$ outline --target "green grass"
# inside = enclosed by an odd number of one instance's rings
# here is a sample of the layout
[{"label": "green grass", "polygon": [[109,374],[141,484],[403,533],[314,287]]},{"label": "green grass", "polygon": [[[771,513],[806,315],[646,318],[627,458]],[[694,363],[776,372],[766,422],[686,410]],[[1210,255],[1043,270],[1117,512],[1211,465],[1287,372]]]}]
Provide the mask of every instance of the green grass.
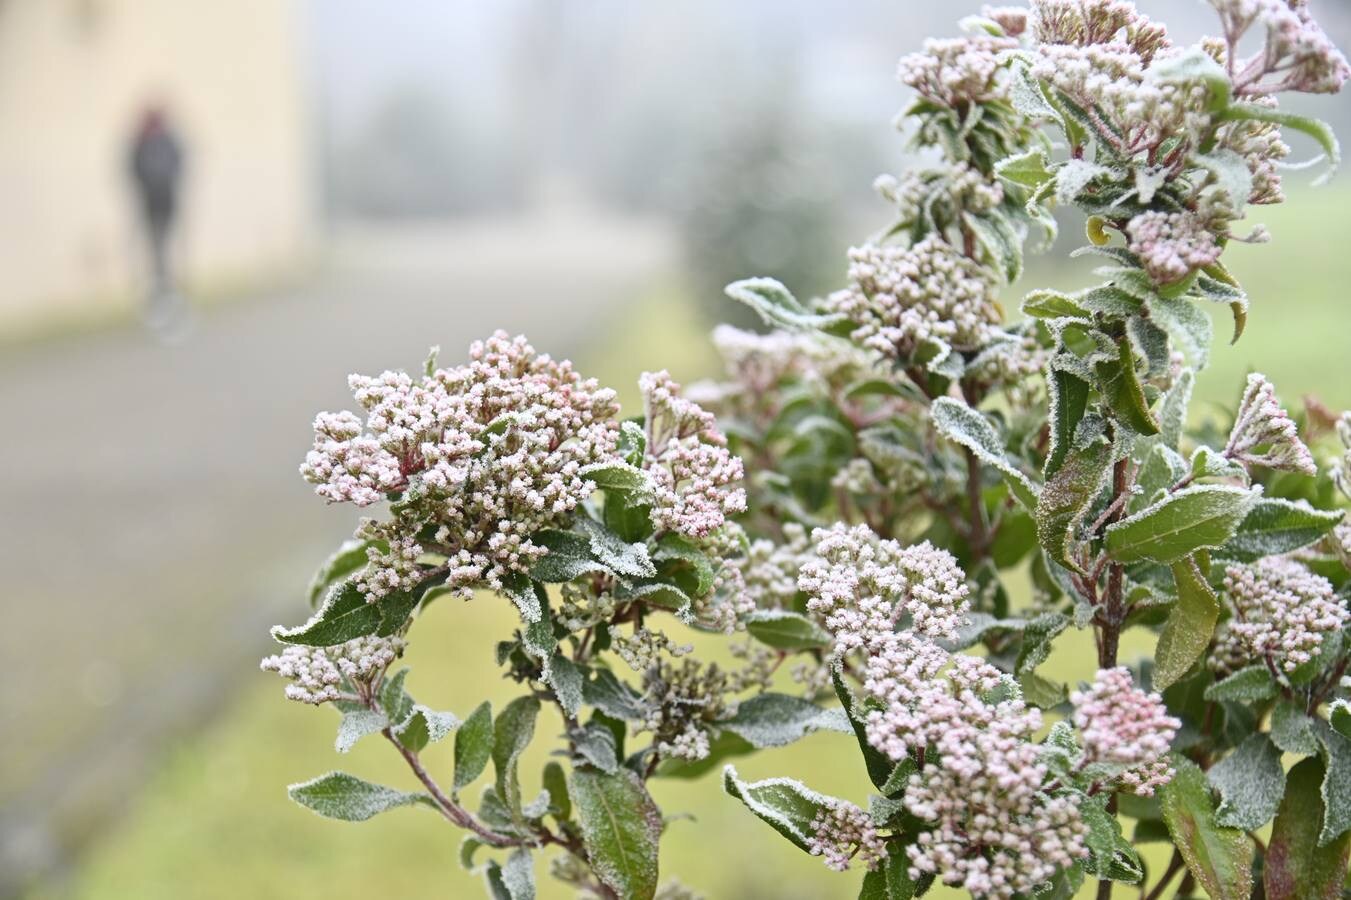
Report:
[{"label": "green grass", "polygon": [[[35,891],[34,898],[135,897],[139,900],[388,896],[474,898],[482,888],[455,863],[460,835],[423,809],[398,810],[358,826],[324,821],[288,802],[283,786],[335,768],[408,789],[412,781],[387,747],[370,737],[345,758],[333,751],[334,714],[284,702],[276,677],[259,673],[206,731],[169,749],[158,773],[120,824],[98,844],[65,884]],[[1351,405],[1344,296],[1351,279],[1351,255],[1340,246],[1348,229],[1348,193],[1326,190],[1254,218],[1270,224],[1276,240],[1266,247],[1235,247],[1232,267],[1253,295],[1248,333],[1236,347],[1215,346],[1212,367],[1202,376],[1197,397],[1204,403],[1233,404],[1245,372],[1259,363],[1289,402],[1314,391],[1334,406]],[[715,898],[811,898],[855,896],[859,874],[836,875],[791,847],[723,794],[716,775],[693,782],[657,782],[653,791],[665,811],[692,815],[672,821],[663,844],[662,869]],[[419,625],[409,656],[411,688],[420,701],[465,715],[486,695],[499,709],[517,690],[499,677],[491,658],[492,642],[512,628],[516,615],[507,603],[483,597],[466,605],[442,600]],[[666,366],[682,381],[712,373],[716,363],[695,314],[672,292],[634,305],[617,325],[608,350],[582,369],[620,387],[628,409],[636,399],[632,383],[644,367]],[[868,792],[851,738],[818,734],[800,744],[739,761],[744,777],[787,775],[802,778],[819,790],[863,801]],[[1087,634],[1062,642],[1043,671],[1063,681],[1084,680],[1095,666]],[[1150,651],[1153,638],[1139,631],[1126,636],[1123,659]],[[432,771],[449,771],[450,741],[428,751]],[[567,897],[538,865],[541,898]],[[1152,870],[1159,871],[1161,845],[1150,845],[1146,854]],[[545,757],[540,748],[522,771],[535,774]],[[1227,310],[1217,310],[1217,333],[1228,333]],[[556,719],[539,723],[542,736],[558,731]],[[959,896],[954,892],[933,891],[934,898]]]}]

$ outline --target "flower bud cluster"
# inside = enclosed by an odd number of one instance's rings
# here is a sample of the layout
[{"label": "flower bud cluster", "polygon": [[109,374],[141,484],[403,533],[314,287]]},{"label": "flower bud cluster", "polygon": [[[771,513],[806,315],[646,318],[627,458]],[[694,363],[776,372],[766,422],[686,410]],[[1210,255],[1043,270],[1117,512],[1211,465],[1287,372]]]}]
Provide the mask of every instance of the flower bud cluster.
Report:
[{"label": "flower bud cluster", "polygon": [[734,715],[738,706],[736,695],[750,689],[768,687],[769,673],[763,665],[753,664],[741,670],[727,670],[714,663],[704,664],[687,657],[678,663],[662,658],[646,670],[643,681],[646,712],[640,730],[652,733],[654,747],[659,756],[694,761],[707,757],[710,751],[709,729],[717,721]]},{"label": "flower bud cluster", "polygon": [[926,40],[921,51],[902,57],[898,67],[898,78],[929,101],[949,108],[974,103],[986,103],[1003,98],[1007,93],[1001,74],[1003,67],[1002,53],[1017,48],[1018,42],[1011,38],[980,35],[957,38]]},{"label": "flower bud cluster", "polygon": [[664,371],[642,374],[639,384],[644,396],[648,442],[645,468],[651,478],[655,498],[651,515],[655,528],[703,539],[722,526],[728,517],[746,511],[746,494],[739,484],[745,476],[742,461],[727,450],[725,436],[717,429],[714,416],[680,394],[680,386]]},{"label": "flower bud cluster", "polygon": [[1160,695],[1143,691],[1134,685],[1130,672],[1125,666],[1099,670],[1093,684],[1085,690],[1073,692],[1070,697],[1074,710],[1072,722],[1079,731],[1083,743],[1085,764],[1104,763],[1124,768],[1116,779],[1127,790],[1141,796],[1152,796],[1156,787],[1166,784],[1174,774],[1167,757],[1172,740],[1181,724],[1180,720],[1169,715]]},{"label": "flower bud cluster", "polygon": [[[925,766],[910,779],[903,798],[907,811],[931,824],[908,849],[912,879],[932,873],[945,883],[962,886],[977,896],[1005,899],[1031,890],[1087,853],[1083,842],[1087,830],[1072,797],[1050,795],[1048,773],[1033,738],[1043,723],[1039,710],[1025,706],[1003,674],[982,659],[946,652],[934,639],[951,636],[963,619],[969,589],[953,557],[926,544],[902,550],[895,542],[878,540],[866,527],[839,526],[815,531],[817,557],[802,566],[798,587],[809,595],[808,607],[822,615],[834,638],[837,657],[861,650],[865,666],[863,689],[874,705],[865,723],[867,742],[896,761],[916,752],[933,750]],[[902,613],[910,617],[910,627],[896,630]]]},{"label": "flower bud cluster", "polygon": [[1263,33],[1263,44],[1260,50],[1247,59],[1231,58],[1230,67],[1235,93],[1241,96],[1262,96],[1284,91],[1315,93],[1336,93],[1351,75],[1351,66],[1310,14],[1306,0],[1209,0],[1221,17],[1226,44],[1233,52],[1249,32],[1255,29]]},{"label": "flower bud cluster", "polygon": [[823,806],[810,823],[811,833],[808,840],[808,851],[815,856],[821,856],[827,867],[837,871],[846,871],[849,867],[854,856],[869,870],[875,869],[886,859],[886,847],[871,816],[864,810],[849,802],[832,798],[831,802]]},{"label": "flower bud cluster", "polygon": [[827,310],[844,316],[856,325],[850,337],[889,358],[907,358],[926,340],[938,339],[960,350],[982,347],[998,333],[1001,317],[996,300],[996,284],[990,272],[964,256],[938,236],[932,236],[910,247],[868,245],[850,250],[849,287],[831,294],[827,301]]},{"label": "flower bud cluster", "polygon": [[1297,426],[1277,400],[1273,384],[1261,373],[1251,373],[1248,378],[1224,454],[1228,458],[1247,466],[1257,465],[1275,470],[1290,471],[1312,476],[1317,474],[1317,467],[1311,453],[1299,436]]},{"label": "flower bud cluster", "polygon": [[1160,285],[1178,282],[1193,272],[1218,261],[1221,254],[1221,248],[1215,236],[1198,216],[1189,212],[1166,213],[1157,211],[1147,211],[1136,216],[1126,225],[1130,251],[1138,256],[1145,271],[1155,283]]},{"label": "flower bud cluster", "polygon": [[875,180],[874,187],[882,197],[896,205],[901,224],[909,224],[931,217],[939,227],[962,223],[962,213],[978,214],[994,209],[1002,203],[1005,195],[1002,186],[965,161],[931,168],[912,168],[900,177],[884,175]]},{"label": "flower bud cluster", "polygon": [[343,695],[342,682],[369,684],[379,677],[402,652],[405,646],[403,638],[367,636],[331,647],[286,646],[280,654],[265,657],[259,667],[265,671],[272,671],[293,682],[284,688],[287,699],[315,705],[340,699]]},{"label": "flower bud cluster", "polygon": [[1041,44],[1069,45],[1082,47],[1121,42],[1148,65],[1156,52],[1169,46],[1166,29],[1138,12],[1134,5],[1126,0],[1032,0],[1032,29],[1034,38]]},{"label": "flower bud cluster", "polygon": [[1287,558],[1270,558],[1251,565],[1234,565],[1226,568],[1224,583],[1233,616],[1228,623],[1216,652],[1222,658],[1244,657],[1249,661],[1266,659],[1283,672],[1290,673],[1315,657],[1328,635],[1342,630],[1348,622],[1348,611],[1329,581]]},{"label": "flower bud cluster", "polygon": [[881,636],[893,633],[902,616],[908,616],[911,631],[932,638],[951,637],[965,620],[969,591],[964,574],[950,554],[926,542],[903,549],[896,541],[879,539],[867,526],[838,525],[814,531],[815,556],[800,567],[798,587],[809,595],[808,609],[822,616],[835,637],[837,649],[845,651],[868,646]]},{"label": "flower bud cluster", "polygon": [[1342,455],[1332,466],[1332,478],[1339,490],[1348,497],[1351,497],[1351,412],[1345,412],[1337,421],[1336,430],[1343,449]]},{"label": "flower bud cluster", "polygon": [[[364,522],[360,536],[387,542],[390,551],[371,550],[372,569],[362,577],[370,598],[417,582],[416,557],[425,550],[446,556],[447,585],[466,598],[475,586],[500,587],[503,575],[526,570],[546,552],[528,539],[542,528],[561,526],[596,486],[580,473],[585,465],[614,458],[618,431],[616,393],[578,375],[570,363],[539,354],[524,339],[500,332],[470,347],[469,362],[416,379],[399,371],[373,378],[354,376],[349,380],[357,401],[367,412],[364,427],[354,413],[322,414],[316,422],[316,443],[300,471],[326,499],[367,505],[386,498],[396,500],[393,520]],[[414,541],[414,536],[431,530],[435,541]]]}]

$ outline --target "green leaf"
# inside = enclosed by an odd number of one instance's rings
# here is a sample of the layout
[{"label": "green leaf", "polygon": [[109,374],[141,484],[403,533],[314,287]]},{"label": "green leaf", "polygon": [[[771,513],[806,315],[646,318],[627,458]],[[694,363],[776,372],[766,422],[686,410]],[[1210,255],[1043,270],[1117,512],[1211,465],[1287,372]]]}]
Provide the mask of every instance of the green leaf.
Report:
[{"label": "green leaf", "polygon": [[1161,633],[1156,649],[1152,680],[1154,690],[1161,691],[1178,682],[1201,656],[1209,645],[1219,615],[1220,607],[1215,594],[1194,561],[1189,558],[1177,562],[1172,567],[1178,598]]},{"label": "green leaf", "polygon": [[751,812],[801,849],[808,852],[812,833],[812,822],[818,813],[831,802],[830,798],[811,790],[793,779],[776,778],[750,783],[740,780],[734,767],[729,765],[724,770],[724,788],[728,794],[740,800]]},{"label": "green leaf", "polygon": [[1341,734],[1321,719],[1311,719],[1315,735],[1323,746],[1327,774],[1320,789],[1325,811],[1318,842],[1320,847],[1326,847],[1347,833],[1351,826],[1351,740]]},{"label": "green leaf", "polygon": [[518,848],[509,855],[505,864],[499,867],[496,863],[490,864],[487,873],[491,890],[496,898],[500,896],[502,900],[534,900],[536,891],[531,853],[527,848]]},{"label": "green leaf", "polygon": [[665,577],[679,579],[687,592],[697,597],[707,596],[714,589],[717,573],[708,555],[690,539],[676,533],[668,533],[660,539],[654,556],[657,561],[664,563],[662,570]]},{"label": "green leaf", "polygon": [[601,771],[611,774],[619,770],[620,764],[615,734],[604,724],[593,722],[582,728],[572,730],[568,733],[576,755]]},{"label": "green leaf", "polygon": [[606,460],[581,467],[577,472],[581,477],[593,482],[601,490],[625,493],[632,492],[644,492],[649,488],[648,476],[634,464],[621,460]]},{"label": "green leaf", "polygon": [[1344,699],[1332,701],[1329,708],[1329,722],[1333,729],[1343,736],[1351,739],[1351,703]]},{"label": "green leaf", "polygon": [[984,215],[976,215],[963,211],[962,220],[981,246],[989,256],[991,267],[1000,273],[1008,284],[1015,282],[1021,275],[1023,263],[1022,243],[1020,238],[997,207]]},{"label": "green leaf", "polygon": [[1050,181],[1055,175],[1049,170],[1045,150],[1035,149],[1025,153],[1005,158],[995,164],[995,173],[999,178],[1017,185],[1035,189]]},{"label": "green leaf", "polygon": [[1076,431],[1086,412],[1090,391],[1090,385],[1075,375],[1052,364],[1048,371],[1047,385],[1049,402],[1050,446],[1044,468],[1044,478],[1048,480],[1060,469],[1072,447]]},{"label": "green leaf", "polygon": [[1077,529],[1100,489],[1111,467],[1112,447],[1102,440],[1094,440],[1085,447],[1073,449],[1068,453],[1062,466],[1048,479],[1041,492],[1035,511],[1038,541],[1049,559],[1063,567],[1078,572],[1080,568],[1068,553]]},{"label": "green leaf", "polygon": [[1196,304],[1188,300],[1155,297],[1150,300],[1150,312],[1157,323],[1165,327],[1174,338],[1178,340],[1193,368],[1197,370],[1204,369],[1208,363],[1209,349],[1213,339],[1213,326],[1210,317]]},{"label": "green leaf", "polygon": [[334,646],[356,638],[374,634],[380,626],[382,618],[379,606],[369,602],[354,580],[347,580],[331,587],[321,607],[305,624],[292,628],[274,626],[271,630],[272,637],[282,643],[321,647]]},{"label": "green leaf", "polygon": [[1098,380],[1098,387],[1106,402],[1118,419],[1140,435],[1151,436],[1159,433],[1160,427],[1150,410],[1137,374],[1132,348],[1129,340],[1122,338],[1117,341],[1118,354],[1116,360],[1105,360],[1097,362],[1094,367]]},{"label": "green leaf", "polygon": [[1313,732],[1312,722],[1303,709],[1288,701],[1282,701],[1272,709],[1270,724],[1270,738],[1282,752],[1308,756],[1316,754],[1319,750],[1319,744]]},{"label": "green leaf", "polygon": [[1341,510],[1326,511],[1313,508],[1307,502],[1265,497],[1256,501],[1233,536],[1219,552],[1222,556],[1248,562],[1268,556],[1285,554],[1310,545],[1332,530],[1345,517]]},{"label": "green leaf", "polygon": [[484,700],[461,725],[456,735],[454,751],[454,788],[457,792],[475,780],[482,774],[493,754],[494,738],[491,704]]},{"label": "green leaf", "polygon": [[[591,573],[609,573],[610,569],[593,555],[590,542],[586,536],[566,531],[547,529],[531,535],[531,542],[548,550],[547,554],[538,560],[531,569],[529,578],[546,583],[565,583]],[[538,621],[539,612],[538,604],[534,602],[533,588],[529,588],[522,582],[509,588],[510,596],[517,601],[526,622]]]},{"label": "green leaf", "polygon": [[805,307],[779,282],[771,278],[754,278],[734,282],[726,287],[725,292],[729,297],[747,305],[759,315],[767,325],[799,330],[825,328],[842,320],[843,316],[814,314]]},{"label": "green leaf", "polygon": [[733,717],[717,722],[719,727],[744,739],[757,749],[786,746],[815,731],[824,730],[848,734],[851,730],[847,717],[837,708],[823,709],[799,697],[776,693],[766,692],[742,701]]},{"label": "green leaf", "polygon": [[1334,130],[1325,122],[1254,103],[1235,103],[1227,108],[1219,117],[1220,121],[1252,120],[1276,124],[1282,127],[1292,128],[1309,136],[1319,143],[1329,161],[1329,170],[1319,181],[1326,181],[1336,170],[1341,162],[1340,146]]},{"label": "green leaf", "polygon": [[887,842],[887,857],[879,868],[865,872],[858,900],[912,900],[919,892],[919,884],[909,878],[910,862],[903,845],[895,839]]},{"label": "green leaf", "polygon": [[340,722],[334,748],[340,753],[347,753],[360,738],[380,731],[390,723],[384,714],[369,709],[361,708],[344,713]]},{"label": "green leaf", "polygon": [[561,653],[554,653],[547,681],[567,716],[575,717],[583,702],[584,673],[571,659]]},{"label": "green leaf", "polygon": [[1189,369],[1183,369],[1165,396],[1160,409],[1159,417],[1161,428],[1160,439],[1162,443],[1173,450],[1177,450],[1183,430],[1186,426],[1188,410],[1195,380],[1194,373]]},{"label": "green leaf", "polygon": [[495,786],[497,793],[513,813],[519,816],[521,812],[521,791],[518,774],[519,758],[533,737],[536,717],[539,711],[539,701],[532,696],[518,698],[506,706],[494,724],[494,737],[492,755],[496,776]]},{"label": "green leaf", "polygon": [[624,768],[612,775],[580,768],[571,777],[571,795],[592,869],[603,882],[621,897],[636,900],[650,900],[655,896],[658,880],[658,843],[662,828],[661,813],[637,776]]},{"label": "green leaf", "polygon": [[324,817],[346,821],[364,821],[378,814],[394,808],[416,804],[435,805],[431,798],[423,793],[407,793],[367,782],[342,772],[331,772],[309,781],[288,786],[288,794],[293,801]]},{"label": "green leaf", "polygon": [[1022,312],[1029,317],[1047,319],[1071,318],[1091,322],[1093,317],[1091,311],[1085,308],[1072,296],[1054,290],[1038,290],[1028,294],[1021,305]]},{"label": "green leaf", "polygon": [[308,594],[311,607],[317,606],[333,585],[366,566],[368,562],[367,548],[378,546],[382,549],[387,549],[387,543],[350,539],[343,542],[340,546],[313,575],[308,588]]},{"label": "green leaf", "polygon": [[567,820],[571,815],[571,803],[568,791],[566,775],[561,765],[555,761],[551,761],[545,765],[542,776],[542,783],[550,798],[550,803],[556,817],[560,820]]},{"label": "green leaf", "polygon": [[1123,834],[1117,817],[1105,809],[1105,799],[1091,798],[1082,803],[1080,809],[1083,820],[1088,829],[1085,843],[1090,852],[1090,860],[1085,866],[1086,872],[1095,878],[1137,884],[1144,876],[1144,867],[1139,855]]},{"label": "green leaf", "polygon": [[401,723],[408,717],[412,710],[414,702],[404,689],[404,685],[409,669],[406,667],[399,670],[395,675],[385,678],[380,689],[380,704],[391,723]]},{"label": "green leaf", "polygon": [[1016,467],[1004,451],[1003,443],[995,429],[984,415],[962,402],[951,397],[938,397],[930,408],[931,418],[937,430],[946,437],[971,451],[981,461],[999,471],[1004,477],[1013,495],[1030,510],[1037,507],[1037,489],[1023,472]]},{"label": "green leaf", "polygon": [[654,576],[656,571],[646,545],[641,542],[627,542],[604,526],[585,516],[578,518],[578,524],[589,539],[591,554],[607,567],[620,575],[632,578]]},{"label": "green leaf", "polygon": [[459,726],[460,720],[452,713],[435,711],[421,704],[415,704],[407,718],[392,731],[402,745],[415,752],[419,752],[429,744],[441,741]]},{"label": "green leaf", "polygon": [[838,662],[832,666],[832,683],[836,694],[846,715],[865,763],[865,768],[874,786],[880,789],[885,790],[894,771],[898,768],[895,763],[869,743],[866,731],[866,712],[861,706],[844,680],[841,666]]},{"label": "green leaf", "polygon": [[745,619],[747,631],[760,642],[776,649],[794,651],[826,648],[830,646],[832,637],[812,620],[799,613],[779,609],[754,611]]},{"label": "green leaf", "polygon": [[1054,639],[1070,625],[1070,618],[1060,613],[1052,611],[1043,613],[1028,622],[1023,629],[1022,640],[1014,670],[1016,674],[1021,675],[1030,672],[1046,660],[1050,653]]},{"label": "green leaf", "polygon": [[1281,764],[1281,754],[1266,735],[1261,733],[1248,736],[1233,752],[1211,768],[1207,775],[1210,784],[1222,797],[1215,819],[1219,825],[1249,831],[1256,830],[1269,822],[1276,813],[1285,791],[1285,774]]},{"label": "green leaf", "polygon": [[1216,484],[1190,487],[1174,493],[1159,502],[1108,527],[1105,536],[1105,548],[1114,560],[1125,563],[1148,561],[1168,565],[1201,549],[1222,547],[1234,534],[1257,498],[1253,491],[1233,486]]},{"label": "green leaf", "polygon": [[1263,876],[1266,900],[1340,900],[1351,854],[1351,831],[1325,846],[1319,846],[1318,831],[1324,812],[1320,788],[1326,778],[1323,761],[1316,757],[1301,761],[1291,769],[1287,778],[1286,790],[1274,823],[1264,862]]},{"label": "green leaf", "polygon": [[1216,702],[1227,701],[1249,704],[1269,699],[1277,694],[1278,687],[1266,665],[1256,664],[1242,669],[1207,687],[1204,693],[1205,699]]},{"label": "green leaf", "polygon": [[1163,817],[1175,844],[1194,878],[1213,900],[1250,900],[1253,886],[1251,872],[1254,848],[1247,835],[1239,830],[1220,826],[1216,820],[1206,776],[1191,760],[1176,755],[1173,760],[1176,775],[1160,791],[1160,803]]}]

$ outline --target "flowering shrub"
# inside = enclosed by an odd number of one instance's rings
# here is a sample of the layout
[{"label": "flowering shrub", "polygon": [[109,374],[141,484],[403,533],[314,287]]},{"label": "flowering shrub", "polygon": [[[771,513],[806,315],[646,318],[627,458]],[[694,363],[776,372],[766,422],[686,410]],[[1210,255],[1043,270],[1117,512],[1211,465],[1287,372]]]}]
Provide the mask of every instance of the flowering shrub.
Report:
[{"label": "flowering shrub", "polygon": [[[1339,898],[1351,850],[1351,524],[1351,422],[1310,401],[1305,416],[1291,416],[1263,375],[1250,376],[1229,423],[1196,423],[1187,404],[1213,342],[1206,304],[1220,304],[1243,334],[1249,300],[1222,261],[1228,243],[1264,240],[1261,227],[1240,228],[1249,206],[1281,202],[1285,131],[1313,136],[1335,166],[1338,146],[1325,125],[1280,110],[1281,92],[1336,92],[1351,72],[1299,0],[1213,0],[1222,34],[1183,48],[1124,0],[1034,0],[1030,9],[998,7],[964,23],[972,36],[931,42],[900,64],[900,78],[918,94],[903,121],[936,164],[877,182],[898,218],[883,239],[850,251],[844,288],[808,304],[769,278],[736,282],[727,292],[762,315],[771,332],[715,331],[727,379],[683,390],[665,371],[642,375],[642,414],[623,419],[613,392],[504,333],[471,346],[468,364],[350,381],[364,415],[321,413],[302,472],[323,498],[376,511],[315,577],[311,620],[272,632],[287,647],[262,665],[288,679],[287,698],[338,708],[338,750],[377,734],[404,759],[422,789],[408,794],[336,772],[290,788],[294,800],[327,817],[357,821],[398,806],[425,805],[466,833],[461,857],[499,898],[533,898],[536,856],[549,855],[554,876],[595,897],[691,897],[658,877],[658,848],[667,820],[646,789],[650,779],[695,777],[731,758],[830,730],[874,786],[871,798],[831,798],[787,777],[747,783],[725,765],[725,790],[792,843],[836,870],[863,870],[859,897],[907,900],[941,882],[981,898],[1072,897],[1090,880],[1106,898],[1114,882],[1221,898]],[[485,703],[463,717],[415,702],[398,662],[421,609],[443,597],[494,603],[494,595],[519,609],[521,627],[497,646],[497,661],[522,695],[497,712]],[[1053,237],[1060,208],[1082,211],[1099,282],[1075,293],[1030,291],[1015,322],[1004,313],[1028,243]],[[558,712],[555,758],[532,778],[520,766],[545,704]],[[672,622],[729,638],[735,667],[698,660],[669,630]],[[1058,682],[1042,664],[1078,632],[1094,642],[1077,687]],[[454,771],[437,779],[420,760],[424,747],[454,737]],[[1152,655],[1123,660],[1125,630],[1154,636]],[[1167,842],[1172,862],[1151,872],[1137,846]],[[475,802],[466,794],[493,767]]]}]

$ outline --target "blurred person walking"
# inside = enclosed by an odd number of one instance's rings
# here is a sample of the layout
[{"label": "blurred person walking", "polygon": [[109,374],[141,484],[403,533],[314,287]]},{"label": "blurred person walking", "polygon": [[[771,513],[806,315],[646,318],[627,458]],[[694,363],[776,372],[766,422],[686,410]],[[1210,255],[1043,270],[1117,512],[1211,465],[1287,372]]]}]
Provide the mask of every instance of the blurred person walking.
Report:
[{"label": "blurred person walking", "polygon": [[149,253],[151,282],[144,314],[147,325],[160,336],[169,339],[182,336],[189,324],[186,306],[175,284],[171,268],[170,250],[177,210],[184,165],[184,154],[181,142],[162,109],[152,106],[144,112],[133,139],[129,161],[130,174],[138,197],[143,228]]}]

